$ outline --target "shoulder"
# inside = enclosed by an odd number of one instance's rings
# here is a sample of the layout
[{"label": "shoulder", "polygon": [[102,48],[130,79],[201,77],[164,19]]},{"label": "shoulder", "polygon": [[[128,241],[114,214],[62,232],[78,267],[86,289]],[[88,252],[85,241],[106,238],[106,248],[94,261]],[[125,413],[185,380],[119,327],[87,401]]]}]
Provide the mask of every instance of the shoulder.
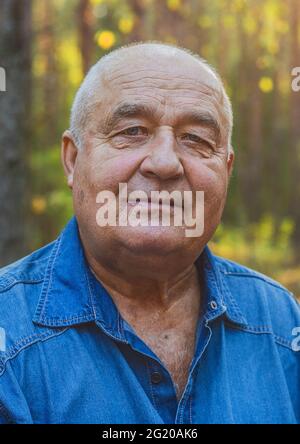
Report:
[{"label": "shoulder", "polygon": [[0,292],[6,291],[10,287],[18,283],[23,282],[31,282],[33,283],[43,278],[46,266],[54,245],[56,241],[53,241],[45,246],[18,260],[4,267],[0,268]]},{"label": "shoulder", "polygon": [[29,255],[11,264],[0,269],[0,327],[1,331],[0,344],[0,375],[3,368],[4,362],[17,354],[22,349],[51,333],[45,329],[35,325],[32,321],[40,295],[42,286],[44,282],[46,269],[48,261],[55,243],[55,241],[35,251]]},{"label": "shoulder", "polygon": [[221,274],[221,279],[224,286],[224,290],[236,303],[247,320],[247,329],[255,333],[272,333],[280,344],[290,347],[294,338],[294,334],[295,328],[300,328],[300,306],[294,295],[280,283],[264,274],[245,266],[218,256],[214,256],[216,263]]}]

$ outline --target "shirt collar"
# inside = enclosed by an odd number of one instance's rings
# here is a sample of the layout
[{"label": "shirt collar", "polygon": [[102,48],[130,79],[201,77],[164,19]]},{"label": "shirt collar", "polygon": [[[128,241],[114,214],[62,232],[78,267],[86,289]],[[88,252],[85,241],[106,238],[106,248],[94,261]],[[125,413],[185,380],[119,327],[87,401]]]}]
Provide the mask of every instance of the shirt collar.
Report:
[{"label": "shirt collar", "polygon": [[[43,326],[52,327],[69,326],[86,322],[97,321],[109,332],[122,338],[120,315],[112,299],[104,287],[94,276],[89,267],[84,254],[79,234],[76,218],[73,217],[62,232],[56,241],[48,262],[40,296],[33,319],[33,322]],[[229,289],[224,281],[215,258],[207,245],[195,263],[202,268],[202,273],[206,311],[204,307],[205,319],[209,322],[223,315],[234,323],[245,324],[245,320],[233,298]]]},{"label": "shirt collar", "polygon": [[247,324],[246,320],[233,296],[227,283],[223,276],[216,258],[207,245],[206,245],[202,253],[197,260],[197,264],[201,269],[200,275],[203,279],[204,301],[205,306],[204,309],[205,317],[207,321],[212,321],[218,317],[225,316],[230,321],[236,324],[243,325]]}]

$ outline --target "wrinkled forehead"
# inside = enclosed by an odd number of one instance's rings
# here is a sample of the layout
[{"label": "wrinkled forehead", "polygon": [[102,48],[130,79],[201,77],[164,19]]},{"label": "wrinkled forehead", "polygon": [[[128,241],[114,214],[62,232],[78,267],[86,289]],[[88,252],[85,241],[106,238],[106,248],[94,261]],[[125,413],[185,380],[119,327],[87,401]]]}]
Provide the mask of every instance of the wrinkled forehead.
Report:
[{"label": "wrinkled forehead", "polygon": [[106,64],[101,73],[102,82],[105,92],[111,95],[117,95],[125,93],[131,94],[133,90],[146,89],[150,95],[151,88],[158,94],[160,89],[162,94],[171,97],[184,92],[187,96],[189,92],[200,93],[217,97],[221,95],[222,89],[220,82],[216,76],[206,65],[187,54],[168,54],[167,52],[159,53],[141,54],[141,52],[129,53],[129,54]]}]

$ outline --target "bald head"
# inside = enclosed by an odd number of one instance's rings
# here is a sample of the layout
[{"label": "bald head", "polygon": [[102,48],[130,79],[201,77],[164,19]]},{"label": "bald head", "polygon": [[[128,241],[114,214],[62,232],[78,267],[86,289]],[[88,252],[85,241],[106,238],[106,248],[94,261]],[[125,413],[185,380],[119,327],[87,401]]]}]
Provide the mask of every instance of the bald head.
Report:
[{"label": "bald head", "polygon": [[102,57],[89,71],[76,94],[71,113],[70,130],[77,148],[84,146],[85,137],[92,123],[97,119],[97,111],[103,102],[105,94],[109,89],[115,89],[118,80],[127,76],[129,80],[128,85],[130,89],[130,82],[135,80],[130,78],[131,71],[145,72],[150,79],[151,75],[151,69],[160,70],[171,77],[175,69],[180,72],[180,77],[184,80],[192,71],[202,87],[207,87],[207,94],[211,93],[220,105],[221,113],[220,117],[222,128],[226,136],[228,147],[231,147],[231,137],[233,121],[231,104],[219,75],[205,60],[189,51],[172,45],[160,43],[144,43],[137,43],[121,47]]}]

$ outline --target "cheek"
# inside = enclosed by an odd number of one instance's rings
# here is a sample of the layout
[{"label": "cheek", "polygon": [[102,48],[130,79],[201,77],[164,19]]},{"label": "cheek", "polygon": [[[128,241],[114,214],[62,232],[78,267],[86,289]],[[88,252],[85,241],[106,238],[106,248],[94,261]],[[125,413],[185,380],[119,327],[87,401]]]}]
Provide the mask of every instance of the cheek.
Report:
[{"label": "cheek", "polygon": [[227,178],[225,168],[217,168],[214,164],[214,168],[210,165],[199,162],[199,164],[194,166],[192,171],[190,170],[190,177],[194,178],[189,182],[193,190],[204,191],[204,204],[205,226],[208,232],[215,229],[220,221],[223,211],[226,199],[227,191]]},{"label": "cheek", "polygon": [[109,190],[118,193],[119,183],[127,183],[139,167],[140,159],[140,154],[136,152],[131,152],[119,150],[112,150],[111,148],[99,147],[90,154],[88,160],[84,169],[83,174],[87,187],[90,193],[95,194],[102,190]]},{"label": "cheek", "polygon": [[209,163],[200,163],[199,161],[199,165],[194,165],[189,171],[189,175],[186,177],[191,177],[190,183],[193,190],[197,190],[204,191],[207,196],[211,198],[217,199],[223,199],[226,194],[227,184],[227,177],[225,169],[222,165],[222,167],[213,165],[209,165]]},{"label": "cheek", "polygon": [[83,158],[76,166],[74,173],[73,194],[73,200],[74,210],[77,217],[79,217],[80,221],[84,224],[90,219],[92,215],[96,210],[96,202],[95,195],[93,189],[93,184],[94,182],[91,177],[91,173],[90,169]]}]

